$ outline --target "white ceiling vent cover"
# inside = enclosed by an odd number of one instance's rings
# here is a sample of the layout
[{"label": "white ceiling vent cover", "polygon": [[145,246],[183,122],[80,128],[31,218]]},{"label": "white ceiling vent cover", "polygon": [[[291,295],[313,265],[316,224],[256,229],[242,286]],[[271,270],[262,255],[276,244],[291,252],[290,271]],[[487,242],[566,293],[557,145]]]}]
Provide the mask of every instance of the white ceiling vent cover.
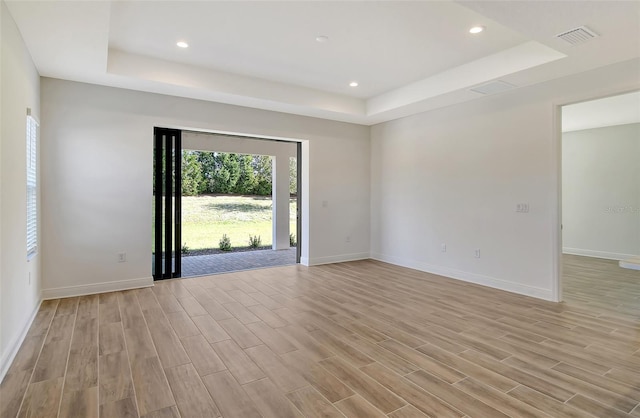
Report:
[{"label": "white ceiling vent cover", "polygon": [[515,88],[516,86],[500,80],[495,80],[497,81],[492,81],[487,83],[476,86],[469,90],[485,95],[494,94],[506,91]]},{"label": "white ceiling vent cover", "polygon": [[575,28],[557,35],[556,37],[563,40],[572,45],[575,45],[583,43],[599,36],[599,35],[587,27],[582,25],[581,27]]}]

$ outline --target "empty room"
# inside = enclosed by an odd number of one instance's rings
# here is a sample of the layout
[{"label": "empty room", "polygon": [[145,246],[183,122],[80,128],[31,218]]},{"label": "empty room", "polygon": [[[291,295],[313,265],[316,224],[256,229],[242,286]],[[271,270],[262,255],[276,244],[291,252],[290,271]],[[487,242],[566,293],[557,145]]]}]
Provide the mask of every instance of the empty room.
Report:
[{"label": "empty room", "polygon": [[[275,417],[640,417],[640,129],[640,1],[34,1],[0,0],[1,35],[0,86],[0,417]],[[264,253],[274,257],[290,252],[296,261],[261,269],[240,266],[232,273],[182,275],[187,231],[217,245],[219,237],[206,231],[228,228],[224,222],[188,229],[183,190],[187,185],[183,149],[192,157],[220,152],[243,154],[248,177],[271,173],[259,200],[270,217],[262,234],[273,234]],[[214,167],[200,177],[224,178],[222,169]]]}]

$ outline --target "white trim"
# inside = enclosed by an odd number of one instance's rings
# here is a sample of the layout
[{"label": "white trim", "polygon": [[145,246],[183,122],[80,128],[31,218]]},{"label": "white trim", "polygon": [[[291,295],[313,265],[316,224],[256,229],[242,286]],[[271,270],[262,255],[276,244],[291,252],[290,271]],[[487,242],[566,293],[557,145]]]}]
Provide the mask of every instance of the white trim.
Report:
[{"label": "white trim", "polygon": [[5,376],[14,360],[17,353],[25,339],[30,328],[40,308],[42,301],[41,299],[23,327],[22,332],[12,341],[8,345],[8,349],[2,356],[0,360],[0,383],[2,382]]},{"label": "white trim", "polygon": [[458,270],[446,267],[436,266],[413,260],[409,260],[377,253],[372,253],[370,258],[388,263],[450,278],[463,281],[477,284],[493,288],[549,301],[553,301],[553,293],[551,289],[546,289],[525,285],[487,276]]},{"label": "white trim", "polygon": [[606,259],[614,260],[618,261],[638,257],[638,255],[631,254],[617,253],[607,252],[594,250],[571,248],[567,247],[563,247],[563,253],[567,254],[591,257]]},{"label": "white trim", "polygon": [[370,258],[369,253],[353,253],[351,254],[347,254],[331,256],[314,258],[307,258],[305,257],[301,258],[301,264],[308,266],[313,266],[317,265],[337,263],[361,260]]},{"label": "white trim", "polygon": [[562,277],[563,267],[561,250],[563,245],[562,216],[562,112],[562,106],[558,105],[553,106],[552,122],[553,132],[552,131],[553,145],[553,177],[551,186],[553,191],[553,196],[556,200],[555,204],[551,206],[555,211],[555,218],[551,223],[551,254],[553,266],[552,271],[552,301],[557,302],[562,302]]},{"label": "white trim", "polygon": [[147,277],[145,278],[131,279],[83,285],[71,286],[47,289],[43,289],[41,295],[43,300],[80,296],[94,294],[125,290],[148,287],[154,286],[152,277]]},{"label": "white trim", "polygon": [[632,259],[620,260],[618,265],[622,268],[637,270],[640,270],[640,257],[630,258]]}]

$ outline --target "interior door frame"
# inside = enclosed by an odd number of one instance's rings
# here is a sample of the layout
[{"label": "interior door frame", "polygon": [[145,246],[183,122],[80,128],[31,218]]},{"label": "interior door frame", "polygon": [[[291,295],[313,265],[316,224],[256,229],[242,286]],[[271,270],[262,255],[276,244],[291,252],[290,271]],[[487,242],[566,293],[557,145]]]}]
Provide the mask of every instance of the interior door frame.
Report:
[{"label": "interior door frame", "polygon": [[[158,280],[181,277],[181,216],[182,178],[181,174],[182,146],[182,131],[177,129],[154,127],[154,147],[155,175],[154,180],[155,198],[155,226],[154,249],[155,253],[153,279]],[[163,215],[163,197],[164,199],[164,218]],[[162,246],[164,240],[164,252]],[[164,266],[162,259],[164,254]]]},{"label": "interior door frame", "polygon": [[613,89],[598,95],[582,95],[576,96],[563,100],[554,101],[552,105],[553,110],[552,119],[554,144],[553,151],[555,158],[553,170],[555,180],[554,184],[556,201],[555,210],[555,222],[552,222],[552,258],[553,262],[552,281],[552,291],[551,300],[554,302],[563,302],[563,231],[562,218],[563,214],[562,205],[563,197],[562,184],[562,109],[564,106],[606,98],[634,92],[640,91],[640,86],[629,86],[629,87],[618,89]]}]

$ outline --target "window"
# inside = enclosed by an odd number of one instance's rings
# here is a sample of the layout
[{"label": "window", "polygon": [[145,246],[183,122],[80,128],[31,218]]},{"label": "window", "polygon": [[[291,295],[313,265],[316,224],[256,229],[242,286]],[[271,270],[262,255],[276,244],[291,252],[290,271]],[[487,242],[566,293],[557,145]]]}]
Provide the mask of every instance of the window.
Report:
[{"label": "window", "polygon": [[29,257],[37,252],[37,133],[38,125],[36,119],[31,116],[29,108],[27,112],[26,139],[26,170],[27,222],[26,226],[27,246],[27,257]]}]

